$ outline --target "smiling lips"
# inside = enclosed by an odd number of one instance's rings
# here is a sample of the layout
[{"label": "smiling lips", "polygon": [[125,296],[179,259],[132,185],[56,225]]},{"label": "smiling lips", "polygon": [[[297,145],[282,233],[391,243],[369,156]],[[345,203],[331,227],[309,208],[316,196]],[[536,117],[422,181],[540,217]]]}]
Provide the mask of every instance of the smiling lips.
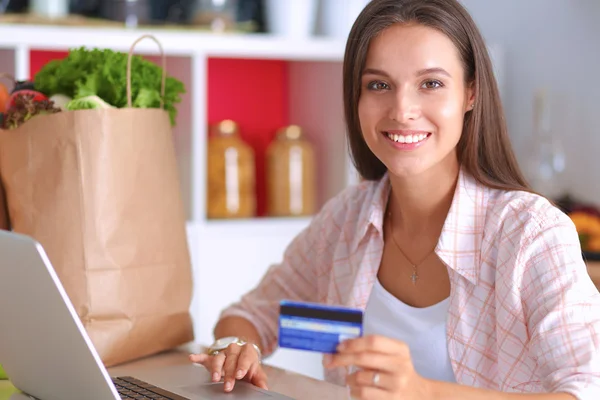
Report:
[{"label": "smiling lips", "polygon": [[422,131],[395,130],[393,131],[388,131],[382,132],[392,144],[397,148],[405,150],[411,150],[419,147],[429,138],[431,134],[430,132]]}]

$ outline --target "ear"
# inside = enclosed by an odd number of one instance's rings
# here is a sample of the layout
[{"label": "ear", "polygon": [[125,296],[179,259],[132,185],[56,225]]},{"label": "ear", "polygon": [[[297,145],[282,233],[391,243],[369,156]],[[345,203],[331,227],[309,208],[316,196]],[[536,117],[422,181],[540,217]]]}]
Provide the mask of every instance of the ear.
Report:
[{"label": "ear", "polygon": [[472,82],[467,85],[466,89],[465,98],[465,107],[464,112],[466,113],[470,111],[472,111],[475,106],[475,84],[476,83]]}]

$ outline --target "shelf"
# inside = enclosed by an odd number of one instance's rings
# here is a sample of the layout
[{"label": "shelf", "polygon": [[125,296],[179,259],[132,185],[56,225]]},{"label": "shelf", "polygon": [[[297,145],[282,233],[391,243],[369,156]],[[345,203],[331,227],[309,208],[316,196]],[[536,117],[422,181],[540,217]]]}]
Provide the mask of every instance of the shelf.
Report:
[{"label": "shelf", "polygon": [[[34,25],[22,24],[3,24],[0,28],[0,48],[15,48],[26,47],[32,49],[61,51],[83,46],[109,48],[118,51],[128,51],[132,43],[143,34],[151,34],[157,37],[168,55],[187,55],[200,54],[206,56],[223,57],[323,61],[342,61],[345,48],[345,40],[313,37],[313,38],[292,40],[265,34],[245,34],[235,33],[219,34],[197,31],[153,28],[143,29],[130,29],[101,26],[85,27]],[[141,41],[136,49],[136,53],[157,54],[158,50],[152,41]]]},{"label": "shelf", "polygon": [[[262,219],[266,215],[264,155],[265,150],[279,128],[291,124],[301,125],[315,148],[319,168],[324,171],[316,177],[318,208],[348,184],[348,161],[346,149],[341,86],[342,64],[345,41],[318,37],[292,40],[265,34],[249,34],[237,33],[217,34],[209,32],[158,28],[132,29],[110,26],[77,26],[14,24],[3,24],[0,28],[0,71],[14,74],[17,79],[30,79],[47,61],[64,57],[69,49],[84,46],[91,48],[108,48],[118,51],[128,51],[131,44],[145,32],[155,35],[166,51],[168,73],[183,82],[187,90],[178,106],[178,118],[173,132],[187,220],[195,222],[204,222],[206,218],[206,149],[208,125],[223,119],[233,119],[239,123],[244,138],[256,152],[257,217]],[[148,40],[139,43],[134,52],[158,63],[156,44]]]},{"label": "shelf", "polygon": [[235,219],[210,219],[201,224],[192,222],[187,223],[188,230],[202,235],[206,234],[215,237],[225,237],[229,239],[233,239],[239,237],[245,237],[250,238],[254,237],[277,236],[287,236],[292,237],[308,226],[312,218],[310,217],[263,217],[261,218]]}]

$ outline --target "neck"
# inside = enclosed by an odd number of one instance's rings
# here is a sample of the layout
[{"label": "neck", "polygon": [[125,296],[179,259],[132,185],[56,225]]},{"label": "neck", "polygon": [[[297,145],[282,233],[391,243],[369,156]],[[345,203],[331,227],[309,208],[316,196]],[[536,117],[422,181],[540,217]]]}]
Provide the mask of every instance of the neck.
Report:
[{"label": "neck", "polygon": [[441,163],[420,175],[409,177],[398,177],[390,174],[391,193],[387,210],[391,213],[391,224],[399,231],[403,231],[408,235],[417,235],[434,231],[439,232],[442,228],[452,202],[459,172],[458,160],[453,159],[453,163]]}]

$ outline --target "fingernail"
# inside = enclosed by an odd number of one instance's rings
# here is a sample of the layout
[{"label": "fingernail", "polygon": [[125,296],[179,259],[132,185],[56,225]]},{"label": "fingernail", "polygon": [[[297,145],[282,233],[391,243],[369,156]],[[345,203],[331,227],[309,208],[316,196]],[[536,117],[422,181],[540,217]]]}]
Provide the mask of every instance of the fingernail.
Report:
[{"label": "fingernail", "polygon": [[220,379],[220,374],[215,372],[212,377],[213,381],[219,381]]},{"label": "fingernail", "polygon": [[237,371],[236,377],[237,379],[241,379],[243,378],[245,374],[243,370],[241,370],[241,369]]},{"label": "fingernail", "polygon": [[341,342],[343,343],[341,343],[337,346],[337,350],[340,351],[342,351],[345,347],[346,346],[345,343]]},{"label": "fingernail", "polygon": [[230,391],[232,388],[232,383],[230,382],[226,382],[224,386],[224,387],[226,391]]}]

